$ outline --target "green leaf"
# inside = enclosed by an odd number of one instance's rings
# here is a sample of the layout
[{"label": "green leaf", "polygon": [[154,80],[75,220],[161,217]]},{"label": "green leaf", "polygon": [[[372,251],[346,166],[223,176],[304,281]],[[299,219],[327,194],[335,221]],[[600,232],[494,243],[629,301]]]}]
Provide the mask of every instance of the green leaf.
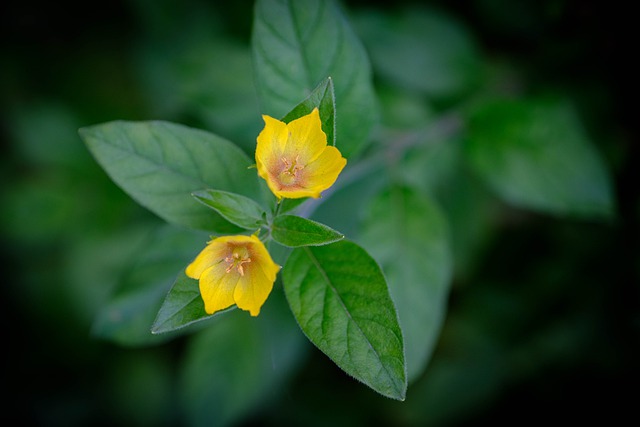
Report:
[{"label": "green leaf", "polygon": [[401,167],[398,173],[404,182],[409,186],[426,194],[448,196],[451,191],[451,182],[461,174],[462,142],[459,138],[449,139],[424,140],[425,142],[416,147],[412,147],[406,151]]},{"label": "green leaf", "polygon": [[191,193],[208,188],[227,191],[257,198],[258,189],[256,172],[248,169],[252,162],[240,149],[228,141],[210,133],[176,124],[161,121],[141,122],[117,121],[80,129],[80,135],[98,162],[115,182],[136,201],[170,223],[221,233],[237,232],[238,228],[230,224],[220,216],[198,203],[191,197]]},{"label": "green leaf", "polygon": [[263,111],[274,117],[283,117],[302,100],[308,97],[316,87],[328,77],[332,77],[335,87],[336,109],[339,113],[336,123],[336,145],[347,159],[361,151],[378,119],[377,103],[373,89],[370,67],[366,52],[342,13],[333,1],[321,0],[290,1],[286,0],[260,0],[256,2],[252,38],[254,69],[257,87]]},{"label": "green leaf", "polygon": [[162,337],[151,335],[150,329],[166,295],[175,280],[176,272],[186,264],[193,256],[193,251],[206,239],[205,235],[165,225],[156,231],[139,246],[139,256],[128,266],[128,270],[111,296],[107,304],[100,310],[93,324],[92,332],[97,336],[125,345],[141,345],[161,342],[171,337],[167,336]]},{"label": "green leaf", "polygon": [[[83,236],[75,239],[67,227],[65,239],[69,239],[70,246],[67,250],[68,262],[63,273],[57,273],[64,285],[61,289],[54,281],[37,293],[44,307],[51,305],[51,298],[55,295],[66,295],[67,303],[59,306],[55,304],[62,316],[70,310],[78,314],[78,321],[85,325],[91,325],[95,328],[96,318],[103,309],[109,306],[112,296],[119,293],[119,285],[127,282],[128,274],[132,267],[131,261],[142,255],[144,246],[149,240],[150,233],[158,225],[145,222],[132,221],[128,226],[119,221],[114,229],[113,223],[104,230],[96,232],[96,227],[91,227],[92,232],[87,233],[87,229],[80,226],[77,231],[84,230]],[[55,275],[52,269],[37,272],[36,283],[42,283],[52,279]],[[92,334],[101,336],[94,328]],[[104,338],[115,340],[111,335]],[[149,335],[148,323],[146,335]]]},{"label": "green leaf", "polygon": [[384,396],[404,401],[407,386],[405,368],[403,339],[396,312],[380,268],[364,249],[349,241],[342,241],[330,245],[298,248],[293,250],[283,270],[283,279],[285,294],[294,315],[306,336],[344,371]]},{"label": "green leaf", "polygon": [[[255,150],[256,138],[263,124],[258,113],[259,109],[253,81],[250,47],[246,43],[217,35],[210,31],[212,27],[222,27],[212,22],[213,15],[190,21],[188,32],[180,22],[180,18],[160,25],[161,31],[154,37],[143,37],[134,47],[134,64],[137,79],[136,83],[151,110],[150,115],[161,117],[184,117],[197,118],[205,128],[238,144],[249,154]],[[193,4],[188,7],[185,2],[185,13],[199,14]],[[172,31],[167,26],[176,26]]]},{"label": "green leaf", "polygon": [[299,367],[304,355],[305,340],[287,309],[282,291],[274,290],[263,307],[259,319],[251,318],[248,313],[239,310],[214,321],[190,340],[183,361],[179,391],[189,424],[193,427],[239,425],[247,418],[255,414],[256,410],[266,407],[270,400],[280,396],[273,392],[282,388],[286,379]]},{"label": "green leaf", "polygon": [[608,218],[614,213],[611,179],[602,158],[586,135],[585,130],[575,113],[566,103],[550,100],[495,100],[482,105],[470,116],[468,142],[465,148],[467,158],[477,174],[504,200],[516,206],[559,215],[593,218]]},{"label": "green leaf", "polygon": [[329,244],[343,239],[344,235],[321,223],[293,215],[280,215],[274,219],[271,231],[271,235],[275,241],[283,245],[290,247],[313,246]]},{"label": "green leaf", "polygon": [[264,216],[266,213],[258,203],[251,199],[241,195],[217,190],[204,190],[202,191],[194,192],[193,195],[196,199],[205,205],[213,209],[224,218],[228,221],[240,227],[251,230],[257,230],[264,221]]},{"label": "green leaf", "polygon": [[236,308],[235,305],[225,310],[219,311],[211,315],[207,313],[204,308],[204,303],[201,297],[197,280],[190,278],[185,274],[183,269],[178,275],[173,285],[164,300],[151,329],[152,333],[156,334],[170,332],[180,329],[197,322],[208,319]]},{"label": "green leaf", "polygon": [[444,218],[437,207],[427,198],[408,188],[393,187],[372,200],[363,228],[361,239],[363,244],[380,264],[386,276],[390,292],[396,305],[404,336],[408,376],[409,381],[415,380],[424,370],[439,336],[446,310],[448,294],[452,272],[452,263],[447,226]]},{"label": "green leaf", "polygon": [[438,100],[459,97],[475,87],[480,79],[482,62],[473,36],[464,25],[453,17],[439,10],[422,6],[410,6],[393,13],[372,9],[367,10],[355,16],[356,25],[370,54],[375,73],[382,79],[408,90],[412,93],[423,93]]},{"label": "green leaf", "polygon": [[499,201],[489,193],[489,189],[467,170],[463,169],[458,172],[449,183],[449,188],[456,188],[456,191],[442,191],[441,204],[449,225],[452,254],[454,261],[456,280],[464,282],[474,281],[477,270],[484,264],[486,256],[485,251],[488,245],[492,243],[500,222],[502,207]]},{"label": "green leaf", "polygon": [[281,121],[288,123],[296,119],[309,114],[314,108],[318,108],[323,130],[327,136],[328,144],[335,146],[335,98],[333,82],[330,77],[322,81],[305,100],[292,109]]}]

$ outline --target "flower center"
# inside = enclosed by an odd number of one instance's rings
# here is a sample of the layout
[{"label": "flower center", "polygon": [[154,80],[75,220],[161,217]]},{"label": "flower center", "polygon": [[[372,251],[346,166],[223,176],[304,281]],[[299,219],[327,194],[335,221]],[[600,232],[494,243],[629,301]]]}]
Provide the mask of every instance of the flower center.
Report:
[{"label": "flower center", "polygon": [[299,160],[299,155],[297,155],[293,161],[285,157],[280,158],[283,165],[279,177],[280,182],[285,185],[290,185],[295,184],[298,178],[298,172],[306,166],[298,164]]},{"label": "flower center", "polygon": [[238,246],[233,249],[230,255],[227,256],[224,260],[227,264],[226,273],[229,273],[235,268],[241,276],[244,276],[244,269],[243,264],[252,262],[249,256],[249,252],[247,248],[243,246]]}]

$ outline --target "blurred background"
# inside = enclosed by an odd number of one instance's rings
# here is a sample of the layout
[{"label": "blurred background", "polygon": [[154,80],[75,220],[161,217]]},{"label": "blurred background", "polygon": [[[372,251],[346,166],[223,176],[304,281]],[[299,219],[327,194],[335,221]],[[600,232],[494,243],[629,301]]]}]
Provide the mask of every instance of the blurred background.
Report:
[{"label": "blurred background", "polygon": [[[387,400],[349,378],[313,347],[268,394],[270,399],[256,398],[221,418],[212,418],[212,425],[312,425],[467,426],[543,422],[579,422],[601,417],[611,424],[635,414],[640,317],[639,302],[638,200],[637,111],[632,93],[637,78],[628,61],[633,57],[631,15],[613,2],[562,0],[349,1],[341,4],[370,55],[385,128],[409,131],[451,110],[496,93],[520,96],[558,94],[572,103],[588,138],[599,152],[611,177],[615,213],[605,218],[574,218],[525,209],[506,203],[460,168],[441,171],[450,154],[433,152],[410,163],[406,179],[422,189],[437,180],[436,197],[444,207],[453,236],[454,271],[445,322],[429,365],[420,379],[410,386],[405,403]],[[61,426],[189,426],[179,382],[190,336],[135,346],[96,334],[95,318],[131,267],[131,258],[148,247],[145,240],[160,221],[125,195],[92,159],[76,132],[81,127],[113,120],[167,120],[209,130],[238,143],[250,155],[261,127],[260,110],[253,84],[250,48],[253,2],[119,0],[90,5],[64,1],[6,2],[0,8],[1,60],[0,252],[3,268],[1,307],[4,345],[2,419],[8,425]]]}]

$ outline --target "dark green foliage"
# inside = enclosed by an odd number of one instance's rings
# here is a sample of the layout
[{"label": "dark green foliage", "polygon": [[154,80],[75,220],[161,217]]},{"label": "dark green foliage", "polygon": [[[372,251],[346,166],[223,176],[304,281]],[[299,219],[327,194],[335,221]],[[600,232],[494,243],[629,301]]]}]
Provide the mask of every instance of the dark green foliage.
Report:
[{"label": "dark green foliage", "polygon": [[[614,5],[551,0],[448,2],[393,2],[268,0],[227,2],[133,0],[105,4],[89,15],[67,2],[14,2],[6,6],[0,79],[3,141],[0,159],[0,255],[5,276],[1,310],[5,327],[7,407],[26,425],[66,426],[337,425],[456,427],[511,424],[515,422],[583,424],[601,417],[610,425],[633,419],[633,373],[637,370],[638,192],[634,81],[629,67],[632,13]],[[315,107],[320,109],[324,132],[349,161],[336,183],[318,199],[276,200],[251,166],[262,113],[289,121]],[[268,249],[283,268],[258,318],[233,309],[211,316],[205,314],[196,281],[184,276],[184,269],[213,235],[256,233],[272,237]]]}]

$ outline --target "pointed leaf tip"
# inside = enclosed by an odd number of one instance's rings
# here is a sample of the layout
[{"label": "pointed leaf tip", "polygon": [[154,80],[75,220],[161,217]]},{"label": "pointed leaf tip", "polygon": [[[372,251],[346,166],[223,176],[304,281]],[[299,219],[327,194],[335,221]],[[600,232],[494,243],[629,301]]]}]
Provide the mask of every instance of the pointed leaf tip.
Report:
[{"label": "pointed leaf tip", "polygon": [[403,337],[394,305],[390,297],[384,277],[379,267],[367,252],[353,242],[344,240],[330,245],[298,248],[293,250],[283,270],[283,279],[285,294],[295,318],[308,338],[344,371],[382,395],[398,400],[405,400],[407,384]]}]

